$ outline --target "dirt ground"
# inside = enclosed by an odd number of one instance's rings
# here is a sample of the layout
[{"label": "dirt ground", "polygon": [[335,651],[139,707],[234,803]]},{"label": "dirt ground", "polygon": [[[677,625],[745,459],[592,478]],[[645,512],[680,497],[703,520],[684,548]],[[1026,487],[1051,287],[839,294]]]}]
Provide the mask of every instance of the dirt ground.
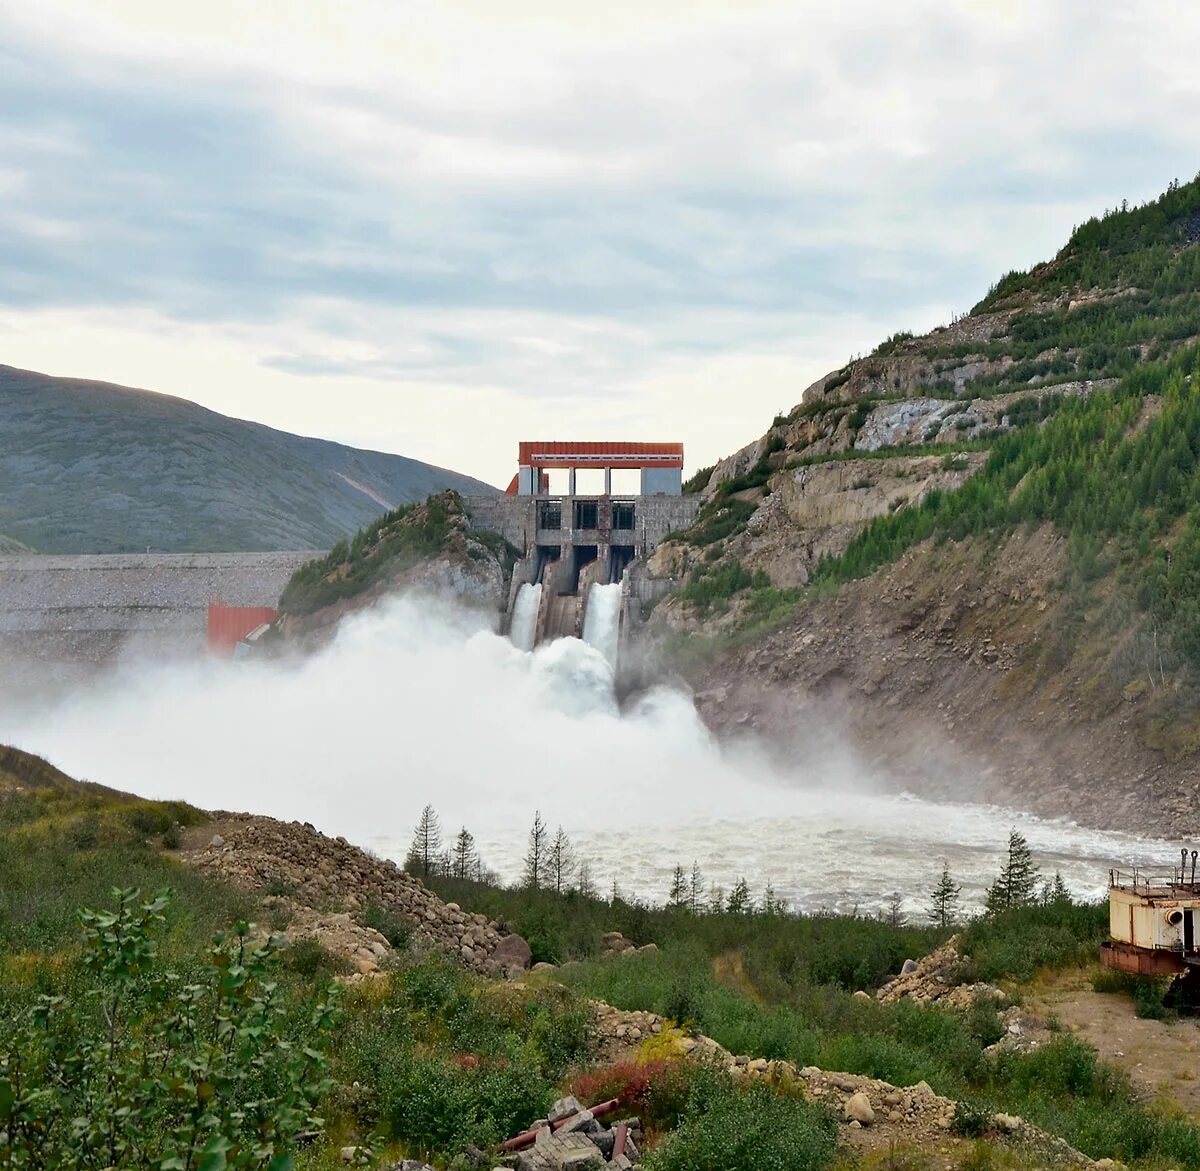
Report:
[{"label": "dirt ground", "polygon": [[1057,973],[1036,983],[1025,995],[1026,1007],[1036,1015],[1057,1017],[1063,1027],[1095,1047],[1103,1058],[1125,1071],[1137,1087],[1150,1098],[1161,1097],[1176,1103],[1193,1118],[1200,1116],[1200,1019],[1190,1018],[1160,1021],[1137,1018],[1131,997],[1118,993],[1096,993],[1091,983],[1095,968]]}]

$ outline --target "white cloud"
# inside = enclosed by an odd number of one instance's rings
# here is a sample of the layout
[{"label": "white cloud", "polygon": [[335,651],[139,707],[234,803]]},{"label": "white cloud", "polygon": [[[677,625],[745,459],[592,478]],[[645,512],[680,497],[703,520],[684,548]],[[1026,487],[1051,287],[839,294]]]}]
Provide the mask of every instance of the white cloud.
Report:
[{"label": "white cloud", "polygon": [[898,328],[925,329],[968,307],[1001,272],[1051,254],[1073,224],[1123,198],[1148,198],[1200,160],[1200,125],[1193,116],[1200,78],[1188,54],[1163,50],[1200,39],[1200,5],[1170,0],[1149,9],[1089,1],[761,3],[401,2],[394,0],[213,0],[201,6],[134,0],[44,0],[0,13],[13,61],[0,115],[1,190],[13,206],[0,225],[9,278],[0,269],[0,361],[159,388],[281,426],[390,448],[506,482],[512,445],[525,431],[683,436],[694,466],[749,441],[813,379]]}]

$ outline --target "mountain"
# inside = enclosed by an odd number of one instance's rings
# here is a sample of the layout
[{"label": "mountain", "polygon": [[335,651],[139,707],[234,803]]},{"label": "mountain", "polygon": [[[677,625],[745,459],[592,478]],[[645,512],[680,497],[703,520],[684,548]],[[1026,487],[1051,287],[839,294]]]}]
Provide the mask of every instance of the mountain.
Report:
[{"label": "mountain", "polygon": [[706,500],[695,528],[657,550],[646,571],[659,594],[648,627],[691,676],[710,722],[733,729],[756,728],[787,751],[803,754],[816,727],[929,793],[1012,803],[1097,824],[1155,829],[1169,836],[1200,831],[1200,789],[1194,777],[1200,735],[1200,185],[1197,179],[1140,208],[1123,207],[1081,225],[1053,260],[1002,278],[968,315],[921,337],[899,335],[813,384],[760,438],[692,479]]},{"label": "mountain", "polygon": [[225,416],[180,398],[104,383],[56,377],[0,365],[0,534],[43,552],[72,553],[156,550],[176,552],[326,549],[386,511],[449,488],[466,493],[491,494],[495,489],[469,477],[407,458],[296,435]]}]

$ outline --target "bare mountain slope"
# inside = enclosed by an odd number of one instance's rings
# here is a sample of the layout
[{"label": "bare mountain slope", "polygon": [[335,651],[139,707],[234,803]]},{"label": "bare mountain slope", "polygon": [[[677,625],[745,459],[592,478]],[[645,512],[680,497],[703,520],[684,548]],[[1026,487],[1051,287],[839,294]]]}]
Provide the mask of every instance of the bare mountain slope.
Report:
[{"label": "bare mountain slope", "polygon": [[61,378],[0,366],[0,532],[46,553],[145,551],[178,552],[327,549],[386,510],[449,488],[486,494],[495,490],[467,476],[402,457],[289,434],[258,424],[229,418],[182,399],[109,384]]}]

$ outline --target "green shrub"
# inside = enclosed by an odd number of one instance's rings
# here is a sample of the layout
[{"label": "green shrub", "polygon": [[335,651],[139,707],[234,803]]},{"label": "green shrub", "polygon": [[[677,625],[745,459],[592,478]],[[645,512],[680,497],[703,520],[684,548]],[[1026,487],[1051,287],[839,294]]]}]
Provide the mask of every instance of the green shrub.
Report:
[{"label": "green shrub", "polygon": [[778,1094],[763,1085],[740,1090],[727,1079],[715,1077],[697,1081],[684,1120],[646,1160],[647,1171],[816,1171],[831,1164],[836,1146],[836,1122],[827,1111],[796,1098]]},{"label": "green shrub", "polygon": [[347,960],[332,953],[315,936],[305,936],[297,940],[283,951],[281,961],[283,967],[307,981],[314,981],[319,978],[327,979],[335,975],[346,974],[352,970],[352,966]]},{"label": "green shrub", "polygon": [[364,925],[377,931],[387,940],[390,946],[401,951],[407,950],[411,940],[413,925],[411,920],[400,913],[375,901],[369,901],[361,917]]},{"label": "green shrub", "polygon": [[252,946],[244,922],[230,938],[216,941],[203,968],[184,977],[161,966],[155,938],[170,898],[165,892],[143,904],[134,888],[118,891],[119,907],[113,912],[81,912],[85,946],[80,984],[67,995],[42,995],[22,1018],[0,1015],[0,1153],[7,1166],[97,1168],[119,1167],[287,1168],[302,1137],[322,1130],[317,1104],[327,1091],[325,1047],[335,1016],[331,999],[314,1007],[299,1045],[286,1032],[287,1007],[280,986],[272,980],[273,946]]}]

